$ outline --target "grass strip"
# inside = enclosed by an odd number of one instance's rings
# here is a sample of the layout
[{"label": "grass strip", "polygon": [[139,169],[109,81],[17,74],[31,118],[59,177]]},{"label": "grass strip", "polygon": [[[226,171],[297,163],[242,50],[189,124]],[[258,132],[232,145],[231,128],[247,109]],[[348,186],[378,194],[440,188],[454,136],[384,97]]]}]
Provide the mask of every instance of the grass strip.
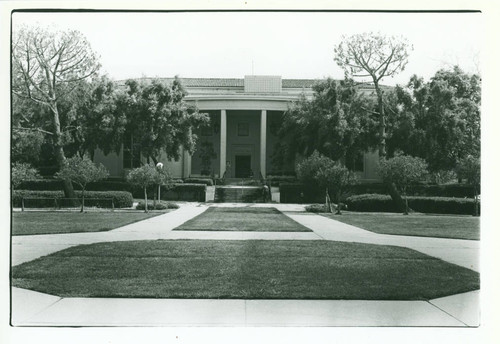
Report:
[{"label": "grass strip", "polygon": [[275,208],[239,207],[211,207],[201,214],[174,229],[178,231],[248,231],[271,232],[312,232],[309,228],[303,226],[286,216]]},{"label": "grass strip", "polygon": [[425,300],[479,289],[479,274],[471,270],[401,247],[341,242],[317,241],[278,241],[256,240],[241,241],[211,240],[158,240],[150,241],[112,242],[77,246],[13,267],[12,272],[13,286],[65,297],[123,297],[146,298],[273,299],[332,299],[377,300]]},{"label": "grass strip", "polygon": [[344,213],[341,215],[321,214],[329,218],[373,232],[383,234],[432,237],[473,240],[480,240],[480,225],[478,217],[466,216],[438,215],[412,214],[408,215],[396,214],[370,214]]},{"label": "grass strip", "polygon": [[19,235],[57,234],[66,233],[93,232],[107,231],[129,224],[166,213],[121,212],[88,212],[84,213],[70,212],[36,212],[14,212],[12,215],[12,235]]}]

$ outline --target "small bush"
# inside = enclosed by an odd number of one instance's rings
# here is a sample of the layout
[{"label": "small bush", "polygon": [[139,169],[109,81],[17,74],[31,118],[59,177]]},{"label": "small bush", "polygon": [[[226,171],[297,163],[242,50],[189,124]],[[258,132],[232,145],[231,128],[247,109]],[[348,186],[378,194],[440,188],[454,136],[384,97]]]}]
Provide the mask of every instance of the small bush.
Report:
[{"label": "small bush", "polygon": [[[85,206],[90,206],[111,207],[110,202],[100,201],[96,199],[113,199],[114,207],[117,208],[125,208],[133,206],[133,198],[131,193],[120,191],[85,191]],[[12,194],[12,205],[15,207],[21,207],[22,201],[21,203],[22,198],[50,198],[50,199],[37,202],[36,207],[55,207],[54,199],[60,200],[59,205],[67,204],[67,199],[64,198],[64,191],[43,191],[21,190],[14,190]],[[80,193],[76,191],[76,197],[80,198]]]},{"label": "small bush", "polygon": [[305,209],[307,212],[318,213],[323,213],[330,212],[325,205],[326,204],[311,204],[313,205],[306,206]]},{"label": "small bush", "polygon": [[386,195],[376,194],[363,194],[349,197],[345,200],[349,210],[353,211],[366,212],[398,212],[390,196]]},{"label": "small bush", "polygon": [[186,178],[185,181],[185,183],[198,184],[204,184],[208,186],[213,186],[214,184],[214,183],[213,179],[209,178]]},{"label": "small bush", "polygon": [[[174,209],[178,209],[179,207],[180,206],[175,203],[169,202],[156,202],[156,204],[153,202],[148,201],[148,210],[157,210]],[[137,210],[145,210],[145,204],[142,200],[136,207]]]}]

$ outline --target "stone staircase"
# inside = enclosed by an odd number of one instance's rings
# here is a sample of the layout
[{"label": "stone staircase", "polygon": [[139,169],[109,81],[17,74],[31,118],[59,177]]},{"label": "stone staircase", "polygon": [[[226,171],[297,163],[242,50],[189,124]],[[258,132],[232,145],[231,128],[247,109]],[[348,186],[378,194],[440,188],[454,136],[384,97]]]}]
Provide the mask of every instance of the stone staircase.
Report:
[{"label": "stone staircase", "polygon": [[223,186],[215,186],[215,195],[214,202],[240,203],[261,203],[264,201],[263,196],[263,186],[250,186],[228,185]]}]

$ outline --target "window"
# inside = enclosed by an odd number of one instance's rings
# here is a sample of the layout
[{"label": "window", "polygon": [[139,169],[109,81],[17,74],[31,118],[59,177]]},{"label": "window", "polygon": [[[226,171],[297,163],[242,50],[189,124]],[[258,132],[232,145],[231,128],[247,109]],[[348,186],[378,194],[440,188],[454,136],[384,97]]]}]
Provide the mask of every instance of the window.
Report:
[{"label": "window", "polygon": [[141,163],[141,159],[140,144],[134,143],[133,138],[130,134],[124,142],[123,153],[123,168],[133,168],[140,167]]},{"label": "window", "polygon": [[249,123],[238,123],[238,136],[249,136]]}]

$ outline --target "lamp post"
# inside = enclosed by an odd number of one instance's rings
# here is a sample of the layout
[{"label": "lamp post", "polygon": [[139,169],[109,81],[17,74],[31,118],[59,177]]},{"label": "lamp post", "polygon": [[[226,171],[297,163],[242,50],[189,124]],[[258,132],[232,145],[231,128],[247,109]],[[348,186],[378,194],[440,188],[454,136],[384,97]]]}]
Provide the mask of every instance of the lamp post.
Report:
[{"label": "lamp post", "polygon": [[[160,172],[163,168],[163,163],[159,162],[156,165],[157,170]],[[158,186],[158,202],[161,203],[161,199],[160,194],[161,185],[159,183]]]}]

